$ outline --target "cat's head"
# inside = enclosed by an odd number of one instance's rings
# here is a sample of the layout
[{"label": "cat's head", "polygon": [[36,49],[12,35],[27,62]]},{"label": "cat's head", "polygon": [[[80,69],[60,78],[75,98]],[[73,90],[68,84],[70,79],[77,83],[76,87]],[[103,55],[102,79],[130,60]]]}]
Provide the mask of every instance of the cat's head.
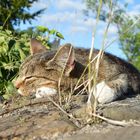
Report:
[{"label": "cat's head", "polygon": [[71,44],[66,44],[60,47],[59,48],[57,51],[50,51],[45,48],[39,41],[35,39],[31,39],[30,51],[31,55],[25,59],[25,60],[21,65],[19,71],[19,75],[17,79],[14,84],[17,89],[18,89],[18,93],[24,96],[25,96],[29,95],[33,93],[37,96],[35,97],[41,97],[47,95],[52,95],[57,93],[58,86],[58,82],[60,77],[62,73],[66,76],[69,76],[71,71],[74,69],[75,64],[74,49]]}]

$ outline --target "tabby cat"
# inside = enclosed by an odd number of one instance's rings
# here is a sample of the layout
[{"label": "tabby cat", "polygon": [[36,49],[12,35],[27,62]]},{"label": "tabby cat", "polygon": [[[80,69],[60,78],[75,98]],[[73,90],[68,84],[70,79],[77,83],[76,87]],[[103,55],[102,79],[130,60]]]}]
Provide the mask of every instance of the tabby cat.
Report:
[{"label": "tabby cat", "polygon": [[[49,95],[58,95],[58,85],[61,89],[70,90],[71,88],[75,89],[74,88],[84,71],[83,77],[79,85],[85,82],[85,84],[87,80],[88,68],[86,71],[85,69],[88,63],[89,49],[85,49],[75,48],[70,44],[66,44],[62,46],[56,51],[50,51],[45,48],[39,41],[35,39],[31,39],[31,44],[30,51],[31,55],[25,59],[21,66],[19,71],[19,75],[15,83],[15,85],[18,90],[19,94],[26,96],[26,95],[33,94],[38,98],[43,97]],[[140,74],[138,70],[133,66],[129,63],[115,56],[108,53],[104,53],[103,57],[100,62],[95,95],[99,103],[108,103],[113,101],[121,97],[131,95],[135,95],[140,92]],[[99,50],[94,50],[93,58],[98,54]],[[94,70],[96,64],[92,63],[92,69]],[[61,81],[59,85],[60,78]],[[63,71],[63,76],[62,74]]]}]

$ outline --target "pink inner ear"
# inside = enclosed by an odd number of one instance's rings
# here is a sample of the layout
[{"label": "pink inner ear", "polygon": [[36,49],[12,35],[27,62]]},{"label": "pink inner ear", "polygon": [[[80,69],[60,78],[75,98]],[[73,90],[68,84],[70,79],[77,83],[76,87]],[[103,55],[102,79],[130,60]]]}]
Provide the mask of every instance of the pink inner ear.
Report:
[{"label": "pink inner ear", "polygon": [[75,66],[75,62],[73,61],[74,62],[70,64],[69,67],[71,67],[71,70],[73,70]]},{"label": "pink inner ear", "polygon": [[67,66],[72,70],[74,69],[75,64],[75,60],[74,53],[72,51],[69,57],[67,62]]},{"label": "pink inner ear", "polygon": [[75,65],[75,61],[72,57],[72,59],[69,59],[67,63],[66,68],[65,75],[68,76],[69,76],[71,71],[74,69]]},{"label": "pink inner ear", "polygon": [[68,67],[69,66],[73,66],[74,64],[74,57],[72,56],[70,56],[67,62]]}]

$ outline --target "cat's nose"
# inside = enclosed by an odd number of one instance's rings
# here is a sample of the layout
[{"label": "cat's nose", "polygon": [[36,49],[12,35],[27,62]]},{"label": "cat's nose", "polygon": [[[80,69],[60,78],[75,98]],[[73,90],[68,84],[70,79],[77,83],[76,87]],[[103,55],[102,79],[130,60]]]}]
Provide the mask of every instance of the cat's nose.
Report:
[{"label": "cat's nose", "polygon": [[18,89],[22,86],[24,85],[25,77],[21,78],[18,78],[13,82],[15,87]]},{"label": "cat's nose", "polygon": [[15,80],[14,85],[17,90],[18,94],[22,95],[23,96],[24,95],[21,89],[21,87],[22,83],[20,81],[16,81]]},{"label": "cat's nose", "polygon": [[20,88],[21,84],[21,82],[17,81],[16,82],[15,80],[14,85],[18,90]]}]

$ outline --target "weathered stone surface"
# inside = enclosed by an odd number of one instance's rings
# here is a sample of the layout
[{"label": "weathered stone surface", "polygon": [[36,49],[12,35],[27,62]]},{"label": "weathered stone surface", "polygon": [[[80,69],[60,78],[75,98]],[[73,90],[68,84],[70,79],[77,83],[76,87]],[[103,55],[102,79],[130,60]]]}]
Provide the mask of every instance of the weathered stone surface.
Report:
[{"label": "weathered stone surface", "polygon": [[79,132],[70,136],[68,136],[58,139],[59,140],[63,140],[61,139],[66,140],[139,140],[140,138],[140,126],[129,126],[131,127],[127,127],[119,128],[121,127],[108,128],[102,129],[96,128],[96,130],[91,128],[93,131],[91,132],[82,132],[84,133]]},{"label": "weathered stone surface", "polygon": [[[113,139],[125,138],[122,140],[132,140],[130,139],[136,140],[140,135],[138,132],[140,126],[121,127],[117,127],[109,128],[107,123],[101,123],[97,120],[99,124],[94,124],[95,122],[91,120],[89,122],[87,121],[89,116],[86,109],[86,102],[87,96],[84,95],[74,96],[70,103],[63,106],[62,110],[53,104],[54,103],[47,99],[30,99],[18,98],[2,105],[0,111],[0,139],[9,139],[18,140],[22,139],[29,140],[36,139],[34,140],[59,139],[70,140],[83,139],[87,139],[91,140],[94,138],[100,140],[105,139],[105,138],[110,140]],[[132,98],[128,98],[124,100],[114,102],[109,104],[103,105],[98,105],[97,112],[101,114],[105,117],[117,120],[128,120],[133,119],[140,120],[140,97],[139,96]],[[64,109],[68,113],[73,115],[77,119],[80,124],[82,124],[82,128],[80,130],[75,124],[78,122],[71,121],[71,119],[62,111]],[[86,124],[87,122],[90,124],[88,128]],[[126,135],[122,134],[126,133]],[[133,136],[136,135],[136,137]]]},{"label": "weathered stone surface", "polygon": [[[1,116],[0,121],[0,139],[17,139],[15,138],[24,139],[28,139],[26,140],[37,138],[46,138],[44,139],[50,138],[54,138],[62,134],[66,133],[71,132],[77,129],[77,127],[68,119],[65,118],[67,117],[63,117],[63,114],[49,102],[48,103],[47,99],[45,103],[43,100],[43,104],[42,104],[35,102],[31,104],[28,105],[26,101],[26,105],[21,108],[14,108],[11,106],[5,108],[0,111]],[[7,109],[7,113],[6,111]]]},{"label": "weathered stone surface", "polygon": [[140,120],[140,96],[136,96],[138,97],[128,98],[124,100],[113,102],[107,105],[102,106],[103,110],[102,108],[103,116],[113,119],[120,120],[129,120],[131,119],[136,120]]}]

